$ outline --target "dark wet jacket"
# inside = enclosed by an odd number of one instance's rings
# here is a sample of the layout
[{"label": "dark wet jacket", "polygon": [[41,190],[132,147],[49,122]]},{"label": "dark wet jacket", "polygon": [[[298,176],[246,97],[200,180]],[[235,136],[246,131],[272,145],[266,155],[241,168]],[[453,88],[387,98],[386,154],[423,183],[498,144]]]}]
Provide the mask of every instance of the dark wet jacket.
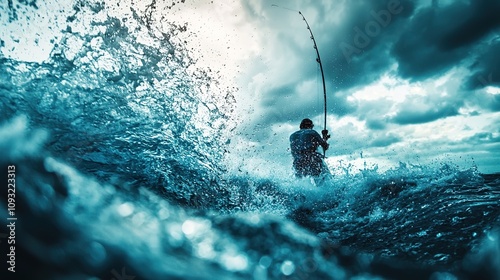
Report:
[{"label": "dark wet jacket", "polygon": [[296,174],[298,177],[309,176],[319,176],[323,169],[323,155],[316,152],[317,148],[321,146],[325,149],[329,148],[327,142],[321,137],[319,133],[312,129],[302,129],[295,132],[290,136],[290,146],[292,155],[294,160],[293,163]]}]

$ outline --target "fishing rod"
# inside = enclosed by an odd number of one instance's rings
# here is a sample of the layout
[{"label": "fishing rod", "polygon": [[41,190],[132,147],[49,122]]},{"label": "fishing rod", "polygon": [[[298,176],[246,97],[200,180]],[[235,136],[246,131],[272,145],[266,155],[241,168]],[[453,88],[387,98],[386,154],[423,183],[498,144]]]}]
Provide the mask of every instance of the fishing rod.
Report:
[{"label": "fishing rod", "polygon": [[[305,17],[301,12],[301,11],[294,10],[273,4],[272,6],[296,12],[298,12],[301,16],[306,25],[309,32],[311,36],[309,37],[312,39],[313,43],[313,48],[315,49],[317,57],[316,60],[319,63],[322,80],[323,89],[324,103],[324,127],[322,131],[322,136],[325,141],[331,137],[328,133],[327,126],[327,99],[326,86],[323,68],[322,63],[320,56],[319,50],[316,43],[312,30],[309,25]],[[324,156],[326,152],[324,149]]]}]

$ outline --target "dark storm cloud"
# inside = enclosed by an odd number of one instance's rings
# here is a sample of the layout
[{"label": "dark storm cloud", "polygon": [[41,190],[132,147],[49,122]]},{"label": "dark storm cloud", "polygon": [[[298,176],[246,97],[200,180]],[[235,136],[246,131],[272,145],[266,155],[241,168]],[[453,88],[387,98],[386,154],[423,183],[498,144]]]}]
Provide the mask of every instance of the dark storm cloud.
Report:
[{"label": "dark storm cloud", "polygon": [[411,19],[392,49],[392,53],[397,59],[399,66],[399,72],[402,77],[414,80],[421,80],[442,73],[459,64],[478,47],[489,47],[476,45],[500,26],[500,0],[477,0],[467,2],[459,1],[444,7],[431,7],[420,9]]},{"label": "dark storm cloud", "polygon": [[[474,94],[468,91],[491,85],[500,85],[500,41],[498,33],[500,26],[500,0],[484,0],[447,2],[410,0],[355,0],[350,1],[336,1],[327,5],[320,1],[307,1],[290,8],[301,10],[306,17],[313,31],[321,54],[327,87],[329,114],[338,116],[355,115],[371,130],[384,130],[389,123],[401,124],[419,124],[457,115],[464,104],[470,104],[496,112],[500,107],[498,95],[479,93]],[[269,61],[284,69],[295,67],[286,78],[290,84],[285,88],[274,85],[263,88],[261,103],[263,120],[271,122],[299,121],[304,116],[310,117],[322,114],[321,106],[306,99],[298,86],[305,81],[315,81],[319,84],[317,65],[314,61],[315,56],[305,28],[300,22],[300,16],[288,11],[273,8],[264,2],[259,5],[249,2],[246,7],[251,18],[270,31],[267,45],[262,47],[272,53],[280,55],[285,52],[291,60],[281,59],[278,63],[274,56]],[[450,92],[434,105],[430,103],[424,108],[417,107],[419,100],[410,100],[398,108],[396,115],[391,118],[383,117],[393,110],[390,106],[367,108],[348,99],[353,92],[375,82],[387,73],[409,83],[438,78],[452,69],[461,67],[468,68],[471,72],[470,77],[462,81],[461,91]],[[291,2],[275,0],[275,4],[286,6]],[[438,95],[428,86],[426,94],[430,96]],[[289,95],[283,99],[284,89]]]},{"label": "dark storm cloud", "polygon": [[367,129],[368,128],[372,130],[383,130],[387,127],[387,123],[385,120],[379,119],[368,119],[366,122]]},{"label": "dark storm cloud", "polygon": [[476,134],[471,137],[463,140],[465,141],[476,145],[481,144],[489,144],[500,143],[500,138],[499,136],[495,136],[493,133],[489,132],[482,132]]},{"label": "dark storm cloud", "polygon": [[475,0],[466,5],[458,3],[456,8],[453,6],[449,9],[456,9],[455,14],[450,16],[450,21],[455,22],[441,40],[441,45],[444,50],[449,50],[468,45],[474,43],[490,33],[500,26],[500,1],[496,0]]},{"label": "dark storm cloud", "polygon": [[426,110],[421,110],[423,111],[410,109],[400,111],[396,116],[391,119],[391,121],[397,124],[403,125],[412,124],[420,124],[429,122],[434,121],[439,119],[458,115],[458,111],[456,107],[448,105],[443,107],[437,108],[433,108]]},{"label": "dark storm cloud", "polygon": [[401,138],[398,136],[392,134],[388,134],[386,135],[380,136],[374,139],[370,142],[368,146],[373,147],[386,147],[391,145],[395,143],[401,142]]},{"label": "dark storm cloud", "polygon": [[344,8],[346,16],[339,25],[329,30],[322,30],[327,34],[331,34],[328,41],[323,43],[329,48],[327,56],[331,58],[326,60],[327,77],[340,89],[371,83],[379,78],[381,73],[386,71],[394,63],[394,59],[390,56],[390,48],[399,35],[401,27],[414,12],[415,4],[411,1],[388,0],[366,1],[359,0],[346,2]]},{"label": "dark storm cloud", "polygon": [[499,112],[500,110],[500,95],[498,94],[491,94],[483,92],[474,92],[470,94],[474,96],[470,97],[468,101],[472,104],[476,106],[480,107],[489,111],[495,112]]},{"label": "dark storm cloud", "polygon": [[[318,33],[329,35],[317,36],[324,40],[318,43],[324,52],[323,59],[327,79],[337,90],[373,83],[396,62],[398,66],[398,74],[403,78],[413,81],[419,81],[443,73],[465,62],[464,59],[484,53],[483,57],[478,57],[477,76],[471,77],[483,85],[485,80],[500,83],[500,73],[497,68],[500,60],[499,50],[496,44],[484,44],[483,40],[498,30],[500,23],[500,1],[496,0],[461,1],[442,6],[437,5],[424,7],[418,7],[418,1],[379,0],[381,1],[348,1],[343,9],[346,15],[338,25],[322,26]],[[317,8],[328,18],[328,10]],[[495,73],[499,78],[495,79]],[[335,91],[329,93],[335,95]]]},{"label": "dark storm cloud", "polygon": [[484,43],[487,47],[483,53],[479,53],[473,64],[470,67],[472,74],[468,81],[464,86],[466,89],[471,90],[481,88],[488,86],[500,86],[500,34],[493,40],[495,41]]}]

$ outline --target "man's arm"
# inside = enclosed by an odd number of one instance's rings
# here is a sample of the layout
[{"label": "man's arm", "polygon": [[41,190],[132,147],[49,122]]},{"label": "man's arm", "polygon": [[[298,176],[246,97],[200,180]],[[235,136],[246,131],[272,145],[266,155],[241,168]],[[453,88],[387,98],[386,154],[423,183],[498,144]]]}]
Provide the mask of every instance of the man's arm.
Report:
[{"label": "man's arm", "polygon": [[322,138],[320,134],[315,131],[316,132],[315,135],[315,141],[317,144],[318,145],[322,146],[324,150],[327,150],[329,148],[329,144]]},{"label": "man's arm", "polygon": [[322,142],[321,145],[324,149],[324,150],[328,150],[329,146],[329,145],[325,140],[321,139]]},{"label": "man's arm", "polygon": [[322,129],[322,137],[323,135],[322,139],[324,143],[325,146],[321,146],[323,147],[325,151],[329,148],[329,144],[326,142],[330,137],[329,133],[328,135],[328,130],[324,129],[323,131]]}]

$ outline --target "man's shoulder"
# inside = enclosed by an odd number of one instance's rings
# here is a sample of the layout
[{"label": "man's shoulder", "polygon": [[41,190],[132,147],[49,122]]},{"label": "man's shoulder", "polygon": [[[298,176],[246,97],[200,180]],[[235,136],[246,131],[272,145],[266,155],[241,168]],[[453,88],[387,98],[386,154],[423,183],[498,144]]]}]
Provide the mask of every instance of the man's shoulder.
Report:
[{"label": "man's shoulder", "polygon": [[302,129],[297,131],[296,131],[289,136],[291,137],[289,137],[291,141],[293,140],[304,139],[304,137],[307,137],[307,139],[314,138],[321,138],[321,137],[317,131],[310,129]]},{"label": "man's shoulder", "polygon": [[302,135],[307,134],[305,135],[312,134],[317,134],[319,133],[312,129],[303,129],[296,131],[290,135]]},{"label": "man's shoulder", "polygon": [[303,134],[304,133],[304,129],[300,129],[302,130],[298,130],[292,133],[291,135],[296,135]]},{"label": "man's shoulder", "polygon": [[312,129],[307,129],[302,133],[310,135],[318,135],[320,134],[316,131]]}]

